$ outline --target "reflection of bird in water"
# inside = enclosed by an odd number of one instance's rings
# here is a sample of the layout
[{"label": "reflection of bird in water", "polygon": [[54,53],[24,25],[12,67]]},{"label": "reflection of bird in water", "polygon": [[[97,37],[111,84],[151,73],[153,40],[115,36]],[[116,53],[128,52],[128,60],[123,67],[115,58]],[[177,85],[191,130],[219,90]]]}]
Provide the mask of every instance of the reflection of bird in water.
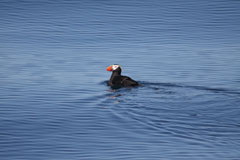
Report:
[{"label": "reflection of bird in water", "polygon": [[122,94],[119,94],[112,96],[112,98],[120,97],[121,95]]}]

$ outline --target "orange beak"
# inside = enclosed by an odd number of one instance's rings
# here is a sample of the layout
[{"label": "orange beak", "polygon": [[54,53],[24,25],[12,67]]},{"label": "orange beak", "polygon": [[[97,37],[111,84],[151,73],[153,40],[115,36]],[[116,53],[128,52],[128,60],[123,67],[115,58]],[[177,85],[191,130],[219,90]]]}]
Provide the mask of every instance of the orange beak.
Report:
[{"label": "orange beak", "polygon": [[106,70],[108,71],[112,71],[113,70],[111,65],[110,67],[109,65],[109,68],[108,66]]}]

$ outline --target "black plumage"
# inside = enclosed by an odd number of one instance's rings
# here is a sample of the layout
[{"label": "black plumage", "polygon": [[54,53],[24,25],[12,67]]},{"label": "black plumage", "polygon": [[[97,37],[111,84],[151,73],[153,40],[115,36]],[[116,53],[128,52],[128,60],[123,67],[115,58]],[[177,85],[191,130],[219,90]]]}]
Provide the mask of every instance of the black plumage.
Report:
[{"label": "black plumage", "polygon": [[110,79],[108,83],[112,88],[128,87],[132,87],[140,85],[139,84],[139,83],[127,76],[122,76],[121,73],[121,67],[118,65],[111,65],[113,66],[109,66],[107,70],[110,71],[112,71],[112,74]]}]

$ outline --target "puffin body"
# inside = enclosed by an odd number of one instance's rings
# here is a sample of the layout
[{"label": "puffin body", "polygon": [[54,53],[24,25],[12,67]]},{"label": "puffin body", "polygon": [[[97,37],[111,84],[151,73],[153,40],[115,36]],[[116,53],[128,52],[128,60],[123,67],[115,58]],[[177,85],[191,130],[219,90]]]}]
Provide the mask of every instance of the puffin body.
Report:
[{"label": "puffin body", "polygon": [[134,80],[127,76],[122,76],[121,73],[121,69],[120,65],[112,65],[108,67],[107,66],[107,71],[111,71],[112,73],[111,77],[108,83],[112,88],[128,87],[132,87],[140,85],[137,83],[139,82],[134,81]]}]

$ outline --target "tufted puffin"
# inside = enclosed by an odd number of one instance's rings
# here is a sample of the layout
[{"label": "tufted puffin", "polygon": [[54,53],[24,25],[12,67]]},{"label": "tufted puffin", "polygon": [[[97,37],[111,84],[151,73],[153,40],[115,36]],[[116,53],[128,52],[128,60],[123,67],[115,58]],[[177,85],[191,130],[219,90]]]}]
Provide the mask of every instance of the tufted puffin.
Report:
[{"label": "tufted puffin", "polygon": [[125,76],[121,76],[121,66],[116,64],[114,65],[108,66],[106,70],[108,71],[112,71],[112,74],[110,79],[108,83],[112,88],[129,87],[137,86],[140,84],[129,77]]}]

